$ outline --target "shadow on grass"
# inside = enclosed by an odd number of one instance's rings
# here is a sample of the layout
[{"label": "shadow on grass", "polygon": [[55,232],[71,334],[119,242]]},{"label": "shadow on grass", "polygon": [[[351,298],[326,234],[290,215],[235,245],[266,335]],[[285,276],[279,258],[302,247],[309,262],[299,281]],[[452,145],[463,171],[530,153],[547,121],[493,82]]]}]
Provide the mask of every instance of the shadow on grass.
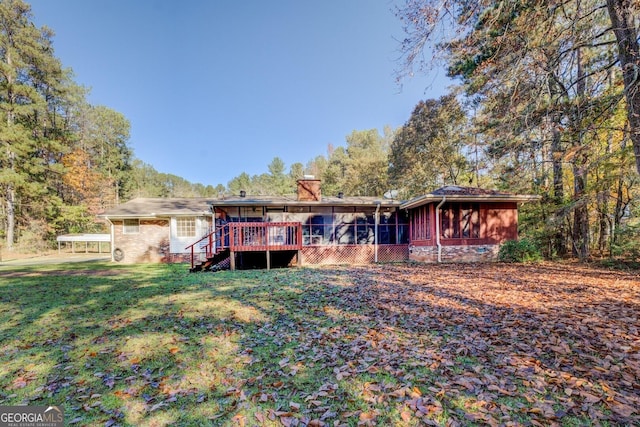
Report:
[{"label": "shadow on grass", "polygon": [[[637,391],[629,381],[639,378],[632,349],[637,336],[638,289],[625,287],[630,276],[616,276],[616,282],[601,289],[565,274],[557,279],[560,286],[544,281],[540,272],[503,267],[449,266],[419,267],[405,265],[188,274],[184,265],[128,266],[95,263],[68,267],[26,268],[0,272],[0,404],[62,404],[68,420],[81,425],[253,425],[333,425],[335,420],[346,424],[415,425],[453,421],[466,424],[502,422],[583,425],[594,421],[634,423],[638,416],[621,405],[637,403]],[[588,269],[584,277],[600,278],[599,273]]]},{"label": "shadow on grass", "polygon": [[269,272],[261,271],[194,275],[187,273],[184,266],[121,266],[97,263],[63,269],[57,266],[4,269],[0,280],[0,404],[61,404],[65,406],[67,419],[82,424],[161,424],[200,425],[204,422],[223,424],[230,421],[239,409],[251,411],[242,387],[253,374],[248,367],[253,351],[242,344],[249,336],[258,339],[260,326],[281,322],[289,316],[288,303],[296,300],[303,291],[297,283],[289,284],[291,271]]}]

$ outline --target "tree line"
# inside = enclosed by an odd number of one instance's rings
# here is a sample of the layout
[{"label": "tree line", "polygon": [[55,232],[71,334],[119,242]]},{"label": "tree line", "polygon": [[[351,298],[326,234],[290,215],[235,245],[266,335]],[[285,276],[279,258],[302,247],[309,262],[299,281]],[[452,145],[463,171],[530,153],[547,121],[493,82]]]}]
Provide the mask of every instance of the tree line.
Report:
[{"label": "tree line", "polygon": [[134,158],[129,142],[130,123],[122,114],[104,106],[95,106],[87,102],[87,90],[74,82],[72,71],[64,67],[54,53],[52,40],[53,31],[45,27],[39,28],[34,25],[30,5],[20,0],[1,0],[0,5],[0,246],[10,250],[19,245],[20,249],[39,250],[47,247],[57,234],[72,232],[93,232],[103,230],[105,226],[95,219],[97,214],[107,208],[137,196],[157,197],[183,195],[214,195],[221,189],[190,183],[181,177],[157,172],[153,167]]},{"label": "tree line", "polygon": [[[33,26],[29,6],[19,0],[1,1],[0,55],[0,140],[1,236],[6,247],[46,245],[57,233],[98,231],[105,226],[95,219],[99,211],[135,197],[218,197],[243,191],[255,195],[294,195],[296,180],[309,173],[322,180],[324,195],[379,196],[392,189],[404,200],[450,184],[494,188],[511,192],[543,195],[542,203],[522,206],[521,231],[535,240],[548,257],[573,255],[586,260],[594,254],[624,254],[637,258],[640,251],[638,143],[638,81],[638,5],[627,0],[501,1],[446,1],[406,0],[396,9],[408,35],[402,43],[405,61],[399,69],[399,79],[416,68],[426,71],[434,64],[444,65],[449,76],[459,81],[444,97],[419,101],[402,127],[353,131],[340,146],[329,146],[325,155],[288,166],[277,156],[267,166],[268,172],[252,176],[243,172],[224,185],[193,184],[178,176],[162,173],[136,158],[128,144],[130,124],[123,115],[108,108],[87,104],[85,89],[74,84],[70,70],[65,70],[53,54],[50,30]],[[629,70],[636,70],[636,79],[629,79]]]},{"label": "tree line", "polygon": [[476,167],[486,167],[487,176],[498,186],[541,194],[546,196],[533,222],[548,254],[563,255],[570,253],[587,260],[594,249],[602,252],[622,244],[622,240],[638,237],[632,218],[637,218],[637,186],[640,169],[640,51],[639,45],[640,3],[632,0],[517,0],[501,1],[477,0],[404,0],[396,13],[405,25],[406,38],[402,42],[404,66],[400,68],[400,77],[417,69],[427,69],[437,63],[444,65],[449,75],[460,82],[457,93],[469,112],[473,148],[482,151]]}]

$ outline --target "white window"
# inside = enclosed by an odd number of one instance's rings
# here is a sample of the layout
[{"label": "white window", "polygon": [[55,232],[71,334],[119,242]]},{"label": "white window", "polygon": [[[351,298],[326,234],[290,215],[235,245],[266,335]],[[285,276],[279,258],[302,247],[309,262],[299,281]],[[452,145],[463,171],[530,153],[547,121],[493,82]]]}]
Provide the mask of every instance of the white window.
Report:
[{"label": "white window", "polygon": [[185,217],[183,218],[176,218],[176,237],[196,237],[196,217]]},{"label": "white window", "polygon": [[123,234],[138,234],[140,231],[140,224],[139,219],[124,219],[123,224]]}]

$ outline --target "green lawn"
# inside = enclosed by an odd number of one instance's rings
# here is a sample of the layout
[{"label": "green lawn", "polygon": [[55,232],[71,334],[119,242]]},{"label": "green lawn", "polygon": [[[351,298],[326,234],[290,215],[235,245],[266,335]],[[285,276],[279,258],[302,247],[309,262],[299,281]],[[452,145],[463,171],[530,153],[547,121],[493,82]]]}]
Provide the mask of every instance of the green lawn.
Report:
[{"label": "green lawn", "polygon": [[126,266],[109,263],[83,263],[64,266],[0,268],[0,405],[63,405],[66,422],[75,425],[307,425],[311,426],[358,425],[627,425],[640,423],[640,278],[637,272],[615,272],[574,265],[452,265],[436,266],[392,265],[189,274],[185,265]]}]

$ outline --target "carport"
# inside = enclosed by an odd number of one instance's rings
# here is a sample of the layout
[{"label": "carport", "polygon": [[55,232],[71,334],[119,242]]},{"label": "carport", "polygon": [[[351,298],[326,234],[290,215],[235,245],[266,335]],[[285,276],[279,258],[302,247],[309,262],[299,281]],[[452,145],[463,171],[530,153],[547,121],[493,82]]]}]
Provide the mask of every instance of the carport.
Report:
[{"label": "carport", "polygon": [[109,243],[108,251],[104,251],[107,253],[111,250],[111,234],[79,234],[68,234],[57,236],[58,250],[60,254],[62,242],[66,244],[71,243],[72,253],[75,253],[76,242],[84,243],[84,252],[88,254],[89,248],[89,243],[97,243],[98,253],[102,253],[102,246],[104,242]]}]

